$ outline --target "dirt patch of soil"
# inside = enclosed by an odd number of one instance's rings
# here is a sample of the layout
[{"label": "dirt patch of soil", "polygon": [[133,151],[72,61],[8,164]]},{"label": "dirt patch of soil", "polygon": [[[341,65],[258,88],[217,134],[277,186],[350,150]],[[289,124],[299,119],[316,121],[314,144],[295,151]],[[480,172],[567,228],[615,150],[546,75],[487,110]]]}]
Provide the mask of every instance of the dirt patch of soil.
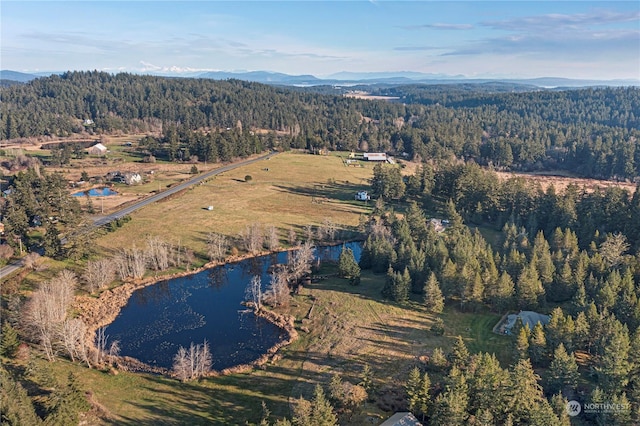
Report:
[{"label": "dirt patch of soil", "polygon": [[563,192],[571,184],[577,185],[579,189],[584,187],[587,192],[592,192],[597,188],[604,189],[610,187],[615,187],[625,189],[631,193],[635,192],[636,184],[629,182],[621,182],[581,178],[543,174],[516,173],[510,172],[495,172],[501,180],[505,180],[516,177],[523,178],[534,183],[540,184],[543,190],[547,190],[552,184],[558,192]]}]

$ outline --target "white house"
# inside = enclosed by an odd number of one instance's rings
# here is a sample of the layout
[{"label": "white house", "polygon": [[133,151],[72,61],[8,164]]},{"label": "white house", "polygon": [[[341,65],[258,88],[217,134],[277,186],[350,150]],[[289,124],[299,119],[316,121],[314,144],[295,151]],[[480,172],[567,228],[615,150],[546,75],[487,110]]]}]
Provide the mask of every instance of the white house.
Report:
[{"label": "white house", "polygon": [[379,161],[386,162],[388,159],[386,153],[364,153],[363,156],[365,160],[370,161]]},{"label": "white house", "polygon": [[133,172],[129,172],[124,174],[123,179],[124,177],[124,182],[128,185],[132,185],[141,183],[142,181],[142,177],[139,173]]},{"label": "white house", "polygon": [[100,143],[97,143],[88,149],[89,154],[92,155],[105,155],[107,152],[107,147]]},{"label": "white house", "polygon": [[365,201],[370,200],[370,196],[367,191],[359,191],[355,196],[355,200],[361,201]]}]

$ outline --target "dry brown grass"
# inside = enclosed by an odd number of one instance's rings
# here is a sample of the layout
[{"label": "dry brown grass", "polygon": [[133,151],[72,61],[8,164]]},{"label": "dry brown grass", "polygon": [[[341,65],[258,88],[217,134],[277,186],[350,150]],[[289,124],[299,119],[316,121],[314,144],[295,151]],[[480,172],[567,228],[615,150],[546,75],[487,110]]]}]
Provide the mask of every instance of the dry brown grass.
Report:
[{"label": "dry brown grass", "polygon": [[547,173],[543,174],[503,172],[496,172],[498,176],[501,180],[506,180],[510,178],[517,177],[523,178],[534,184],[539,184],[545,192],[549,186],[553,185],[558,192],[562,192],[571,184],[577,185],[579,189],[585,188],[586,192],[592,192],[597,188],[604,189],[608,187],[615,187],[625,189],[631,193],[635,191],[636,185],[629,182],[619,182],[603,180],[579,178],[568,176],[560,176]]},{"label": "dry brown grass", "polygon": [[[154,234],[200,251],[204,250],[206,235],[210,232],[217,232],[236,237],[247,225],[255,222],[279,227],[283,241],[289,228],[299,230],[309,224],[321,224],[326,217],[343,227],[351,227],[357,224],[361,214],[366,213],[371,206],[354,200],[355,192],[359,189],[366,189],[372,173],[372,168],[349,168],[344,166],[341,158],[334,156],[317,156],[295,153],[283,153],[267,161],[263,161],[219,175],[200,185],[135,212],[132,216],[134,220],[128,223],[124,227],[97,240],[97,244],[105,248],[129,247],[137,241],[141,241],[146,234]],[[245,182],[245,175],[252,175],[252,181]],[[205,209],[213,205],[213,212]]]}]

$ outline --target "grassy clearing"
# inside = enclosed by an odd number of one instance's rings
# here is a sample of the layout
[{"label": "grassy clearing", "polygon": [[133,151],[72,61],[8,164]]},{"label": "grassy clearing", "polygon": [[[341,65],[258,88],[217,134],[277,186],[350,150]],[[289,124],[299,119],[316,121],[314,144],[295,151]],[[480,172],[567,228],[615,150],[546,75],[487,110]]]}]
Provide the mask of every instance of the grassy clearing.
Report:
[{"label": "grassy clearing", "polygon": [[[203,253],[207,233],[215,231],[236,237],[249,224],[256,222],[266,225],[273,225],[280,229],[283,240],[289,227],[300,231],[307,224],[321,224],[326,217],[345,229],[357,225],[360,215],[368,212],[370,207],[353,199],[358,189],[366,189],[373,168],[346,168],[338,156],[318,156],[294,153],[283,153],[267,161],[263,161],[219,175],[178,195],[139,210],[132,215],[134,219],[119,230],[96,240],[98,245],[106,250],[121,247],[128,247],[148,234],[159,235],[170,241],[177,242]],[[245,182],[245,175],[252,175],[252,181]],[[213,212],[205,209],[210,205],[214,207]]]},{"label": "grassy clearing", "polygon": [[[510,338],[492,334],[491,329],[499,317],[489,313],[462,313],[449,306],[443,314],[446,332],[443,336],[435,336],[429,329],[435,318],[414,301],[403,305],[392,304],[382,299],[380,293],[386,277],[365,271],[360,286],[350,286],[344,279],[332,278],[312,283],[293,299],[290,312],[295,315],[300,339],[282,350],[281,359],[250,373],[211,378],[191,383],[183,383],[157,376],[120,372],[115,375],[85,368],[62,361],[50,365],[55,374],[62,380],[70,369],[77,374],[99,409],[91,423],[104,425],[209,424],[231,425],[260,422],[261,402],[265,402],[275,418],[291,415],[289,402],[301,395],[309,397],[316,382],[326,384],[335,372],[341,373],[346,380],[357,384],[363,366],[367,364],[372,368],[378,394],[388,394],[402,387],[409,370],[417,363],[420,356],[430,354],[435,347],[449,348],[456,336],[461,335],[472,353],[480,351],[494,351],[505,367],[509,360]],[[367,404],[361,414],[342,424],[364,425],[369,417],[381,421],[389,415],[373,404]],[[330,267],[321,273],[332,272],[336,267]]]}]

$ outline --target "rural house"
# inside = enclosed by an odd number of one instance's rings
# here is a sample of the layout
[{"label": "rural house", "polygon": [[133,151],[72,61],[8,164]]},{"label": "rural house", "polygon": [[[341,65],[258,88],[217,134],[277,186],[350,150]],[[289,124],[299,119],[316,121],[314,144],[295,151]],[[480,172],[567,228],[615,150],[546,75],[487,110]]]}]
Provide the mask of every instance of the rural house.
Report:
[{"label": "rural house", "polygon": [[414,415],[410,412],[397,412],[379,426],[423,426]]},{"label": "rural house", "polygon": [[387,155],[386,153],[364,153],[363,156],[366,161],[378,161],[385,162],[388,160]]},{"label": "rural house", "polygon": [[138,184],[142,182],[142,177],[139,173],[133,172],[128,172],[123,175],[124,181],[127,185],[131,185]]},{"label": "rural house", "polygon": [[365,201],[370,200],[370,196],[367,191],[360,191],[356,194],[355,198],[356,200],[361,201]]},{"label": "rural house", "polygon": [[112,171],[107,173],[106,178],[109,181],[120,183],[124,183],[128,185],[132,185],[141,183],[143,179],[139,173],[135,172],[127,172],[123,173],[119,171]]},{"label": "rural house", "polygon": [[88,153],[91,155],[105,155],[107,152],[107,147],[100,143],[98,143],[88,148]]}]

